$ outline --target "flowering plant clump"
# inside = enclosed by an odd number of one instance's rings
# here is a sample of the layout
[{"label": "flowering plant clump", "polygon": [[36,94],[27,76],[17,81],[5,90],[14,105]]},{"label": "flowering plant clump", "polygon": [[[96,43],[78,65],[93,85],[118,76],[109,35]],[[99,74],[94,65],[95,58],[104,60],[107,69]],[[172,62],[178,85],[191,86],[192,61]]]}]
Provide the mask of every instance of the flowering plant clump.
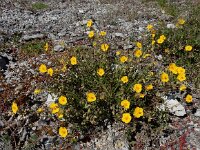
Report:
[{"label": "flowering plant clump", "polygon": [[[109,123],[118,122],[124,123],[126,132],[137,132],[136,126],[141,125],[146,129],[160,127],[159,130],[168,122],[168,112],[158,108],[162,102],[161,96],[167,94],[171,91],[176,90],[185,91],[187,88],[187,78],[189,73],[185,67],[174,61],[169,63],[163,59],[158,59],[157,53],[161,50],[165,50],[171,36],[164,33],[156,32],[153,25],[147,25],[147,32],[150,38],[145,41],[132,41],[135,45],[135,49],[124,50],[118,49],[112,49],[112,44],[106,40],[107,32],[103,31],[96,31],[93,27],[93,21],[89,20],[86,25],[87,34],[87,42],[91,42],[91,46],[83,47],[84,45],[68,48],[59,55],[51,52],[47,42],[44,46],[44,52],[54,57],[48,61],[52,63],[46,63],[42,62],[36,65],[36,75],[33,77],[38,81],[36,85],[32,84],[32,95],[37,99],[42,99],[40,104],[35,106],[36,110],[35,112],[37,117],[44,116],[55,123],[55,127],[49,127],[47,134],[51,134],[56,135],[66,141],[71,143],[80,140],[81,135],[92,133],[95,127],[106,127]],[[12,100],[11,110],[13,115],[24,113],[23,109],[24,105],[20,105],[20,100]],[[194,101],[190,92],[182,101],[187,104],[190,104]],[[186,53],[193,50],[192,45],[185,45],[182,45],[183,52]],[[47,92],[47,100],[41,96]],[[185,22],[179,19],[179,24],[183,25]]]}]

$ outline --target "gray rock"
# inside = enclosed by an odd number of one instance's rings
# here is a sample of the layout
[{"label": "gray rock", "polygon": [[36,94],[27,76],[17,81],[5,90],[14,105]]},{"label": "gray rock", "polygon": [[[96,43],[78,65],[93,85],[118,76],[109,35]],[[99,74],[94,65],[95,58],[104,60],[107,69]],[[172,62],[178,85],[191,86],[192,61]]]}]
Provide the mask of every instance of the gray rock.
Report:
[{"label": "gray rock", "polygon": [[23,41],[27,41],[37,39],[41,39],[45,37],[44,34],[35,34],[33,35],[25,35],[20,39]]},{"label": "gray rock", "polygon": [[59,52],[63,51],[64,49],[64,47],[60,45],[56,45],[55,47],[54,45],[54,51]]},{"label": "gray rock", "polygon": [[199,117],[200,117],[200,109],[197,109],[196,114],[195,112],[194,116]]}]

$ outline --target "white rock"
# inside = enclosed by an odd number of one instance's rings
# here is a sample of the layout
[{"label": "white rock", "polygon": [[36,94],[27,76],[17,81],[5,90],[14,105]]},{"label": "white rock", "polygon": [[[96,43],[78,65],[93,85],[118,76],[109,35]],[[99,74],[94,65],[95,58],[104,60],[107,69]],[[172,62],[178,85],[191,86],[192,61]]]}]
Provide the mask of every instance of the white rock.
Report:
[{"label": "white rock", "polygon": [[173,100],[173,99],[168,100],[167,97],[162,97],[164,100],[165,101],[163,105],[160,106],[161,111],[162,110],[166,110],[164,109],[166,108],[173,114],[177,116],[184,116],[186,113],[185,109],[177,100]]},{"label": "white rock", "polygon": [[171,23],[169,24],[167,24],[167,28],[171,28],[174,29],[175,27],[175,25]]},{"label": "white rock", "polygon": [[54,51],[59,52],[63,51],[64,49],[64,47],[60,45],[56,45],[54,48]]},{"label": "white rock", "polygon": [[197,109],[196,114],[195,112],[194,116],[199,117],[200,117],[200,109]]},{"label": "white rock", "polygon": [[58,99],[57,95],[53,94],[48,94],[47,99],[48,100],[44,103],[48,106],[52,103],[56,101],[56,99]]},{"label": "white rock", "polygon": [[123,39],[124,35],[125,34],[119,33],[114,33],[114,36],[118,37],[122,37]]}]

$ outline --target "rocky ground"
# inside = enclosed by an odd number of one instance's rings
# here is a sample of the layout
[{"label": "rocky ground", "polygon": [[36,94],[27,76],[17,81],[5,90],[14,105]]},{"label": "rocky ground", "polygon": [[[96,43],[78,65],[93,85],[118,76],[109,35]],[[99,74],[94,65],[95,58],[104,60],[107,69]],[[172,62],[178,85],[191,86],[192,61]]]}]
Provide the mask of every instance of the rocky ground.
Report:
[{"label": "rocky ground", "polygon": [[[23,66],[23,68],[29,68],[26,63],[30,61],[15,60],[15,54],[17,51],[17,43],[24,43],[33,40],[47,39],[52,42],[53,49],[56,51],[63,51],[64,49],[60,43],[64,42],[66,46],[71,46],[84,39],[87,31],[84,26],[89,18],[95,21],[95,29],[107,31],[109,40],[113,42],[113,46],[117,48],[121,47],[125,49],[128,49],[133,47],[131,40],[133,41],[137,38],[141,38],[145,31],[147,24],[151,23],[156,26],[159,24],[159,21],[164,21],[169,24],[173,23],[174,17],[159,6],[155,1],[127,0],[55,0],[51,0],[41,1],[47,6],[43,9],[37,9],[32,6],[40,0],[20,0],[4,0],[0,5],[0,65],[4,71],[7,69],[6,65],[9,61],[11,66]],[[197,90],[195,102],[195,108],[191,112],[190,106],[186,106],[186,111],[188,115],[183,117],[179,117],[172,115],[173,121],[170,125],[172,132],[162,135],[158,140],[155,136],[155,143],[146,146],[141,137],[136,137],[142,141],[131,146],[128,143],[124,132],[115,132],[121,129],[123,125],[115,124],[113,127],[109,126],[108,129],[95,136],[90,140],[86,142],[82,142],[68,149],[80,149],[91,150],[96,149],[100,150],[105,149],[111,150],[146,149],[154,149],[160,145],[160,149],[200,149],[200,109],[199,94]],[[12,76],[18,77],[20,74],[13,75],[6,72],[7,82],[11,82]],[[183,8],[188,8],[184,0],[175,1]],[[180,14],[183,16],[188,16],[187,11]],[[199,4],[199,1],[191,1],[194,3]],[[0,92],[4,89],[0,86]],[[0,127],[3,126],[0,119]],[[32,73],[31,69],[27,72]],[[16,36],[17,34],[17,39],[13,40]],[[3,145],[0,141],[0,147]]]}]

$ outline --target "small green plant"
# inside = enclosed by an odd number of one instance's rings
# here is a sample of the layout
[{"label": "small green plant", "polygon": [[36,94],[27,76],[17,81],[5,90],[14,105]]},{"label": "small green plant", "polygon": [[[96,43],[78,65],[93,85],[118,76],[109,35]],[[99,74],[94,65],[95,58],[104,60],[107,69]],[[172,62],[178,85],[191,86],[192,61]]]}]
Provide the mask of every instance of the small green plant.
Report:
[{"label": "small green plant", "polygon": [[44,3],[40,2],[37,2],[32,4],[32,8],[35,10],[41,10],[49,8],[48,7],[48,5]]}]

